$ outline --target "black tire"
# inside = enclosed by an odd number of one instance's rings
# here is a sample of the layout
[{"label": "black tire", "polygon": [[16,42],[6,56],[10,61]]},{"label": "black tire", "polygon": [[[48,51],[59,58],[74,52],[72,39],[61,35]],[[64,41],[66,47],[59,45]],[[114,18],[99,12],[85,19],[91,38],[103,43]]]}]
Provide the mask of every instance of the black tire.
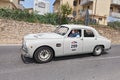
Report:
[{"label": "black tire", "polygon": [[53,57],[53,50],[51,48],[47,47],[41,47],[35,51],[34,56],[35,61],[39,63],[46,63],[51,61]]},{"label": "black tire", "polygon": [[96,46],[93,51],[93,55],[96,56],[100,56],[103,52],[103,46]]}]

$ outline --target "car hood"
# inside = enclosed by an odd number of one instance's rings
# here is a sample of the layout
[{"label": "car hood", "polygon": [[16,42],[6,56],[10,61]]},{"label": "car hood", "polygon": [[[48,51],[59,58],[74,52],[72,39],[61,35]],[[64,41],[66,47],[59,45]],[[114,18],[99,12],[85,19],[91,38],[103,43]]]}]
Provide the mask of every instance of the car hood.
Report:
[{"label": "car hood", "polygon": [[24,39],[51,39],[62,38],[64,37],[60,35],[55,33],[39,33],[37,34],[29,34],[24,37]]}]

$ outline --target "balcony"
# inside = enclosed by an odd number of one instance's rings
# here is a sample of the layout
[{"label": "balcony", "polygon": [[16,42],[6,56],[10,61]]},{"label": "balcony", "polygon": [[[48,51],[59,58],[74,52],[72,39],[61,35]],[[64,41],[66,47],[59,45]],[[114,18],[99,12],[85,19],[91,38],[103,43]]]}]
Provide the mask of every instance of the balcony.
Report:
[{"label": "balcony", "polygon": [[[86,14],[87,10],[85,10],[81,12],[81,15],[83,18]],[[88,10],[89,14],[89,15],[93,15],[93,11],[92,10]]]},{"label": "balcony", "polygon": [[93,2],[93,0],[81,0],[81,3],[79,4],[83,5],[87,4],[91,2]]},{"label": "balcony", "polygon": [[114,5],[120,5],[120,0],[111,0],[111,4]]},{"label": "balcony", "polygon": [[116,12],[110,12],[110,16],[117,18],[120,18],[120,13]]}]

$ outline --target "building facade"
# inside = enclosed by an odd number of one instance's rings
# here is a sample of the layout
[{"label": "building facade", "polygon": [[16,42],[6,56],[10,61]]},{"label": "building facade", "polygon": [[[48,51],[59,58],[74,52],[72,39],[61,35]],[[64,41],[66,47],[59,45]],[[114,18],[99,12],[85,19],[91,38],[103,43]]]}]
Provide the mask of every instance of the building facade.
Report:
[{"label": "building facade", "polygon": [[33,9],[35,13],[42,15],[49,13],[50,13],[50,5],[49,1],[45,0],[34,0],[34,8]]},{"label": "building facade", "polygon": [[60,11],[60,7],[63,3],[64,4],[68,3],[70,6],[70,7],[74,8],[73,3],[74,0],[55,0],[54,4],[53,2],[54,8],[54,12],[56,12]]},{"label": "building facade", "polygon": [[120,0],[56,0],[53,5],[54,5],[54,12],[58,12],[59,9],[60,11],[60,6],[65,3],[69,3],[73,10],[72,9],[72,14],[75,19],[77,20],[81,19],[84,20],[85,18],[86,12],[88,11],[90,17],[90,21],[92,22],[96,22],[102,25],[107,25],[107,17],[111,16],[116,18],[120,18]]},{"label": "building facade", "polygon": [[120,18],[120,0],[112,0],[111,2],[110,11],[110,15],[111,17]]},{"label": "building facade", "polygon": [[82,10],[80,14],[81,17],[84,17],[86,13],[86,10],[90,11],[89,12],[91,22],[96,22],[102,25],[107,25],[107,17],[109,16],[110,6],[111,0],[81,0],[80,4],[82,7],[82,9],[80,10]]},{"label": "building facade", "polygon": [[20,3],[20,1],[24,1],[22,0],[0,0],[0,8],[13,9],[24,9],[24,8]]}]

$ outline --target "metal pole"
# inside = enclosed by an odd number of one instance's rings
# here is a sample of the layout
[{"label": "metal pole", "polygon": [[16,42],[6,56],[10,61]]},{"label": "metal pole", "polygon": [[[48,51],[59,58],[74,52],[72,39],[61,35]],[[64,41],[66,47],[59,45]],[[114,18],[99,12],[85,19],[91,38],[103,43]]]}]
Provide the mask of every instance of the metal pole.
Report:
[{"label": "metal pole", "polygon": [[85,25],[88,26],[89,24],[89,19],[90,21],[89,16],[89,10],[87,8],[85,16]]},{"label": "metal pole", "polygon": [[95,6],[93,18],[93,20],[96,14],[96,12],[97,0],[95,2]]}]

